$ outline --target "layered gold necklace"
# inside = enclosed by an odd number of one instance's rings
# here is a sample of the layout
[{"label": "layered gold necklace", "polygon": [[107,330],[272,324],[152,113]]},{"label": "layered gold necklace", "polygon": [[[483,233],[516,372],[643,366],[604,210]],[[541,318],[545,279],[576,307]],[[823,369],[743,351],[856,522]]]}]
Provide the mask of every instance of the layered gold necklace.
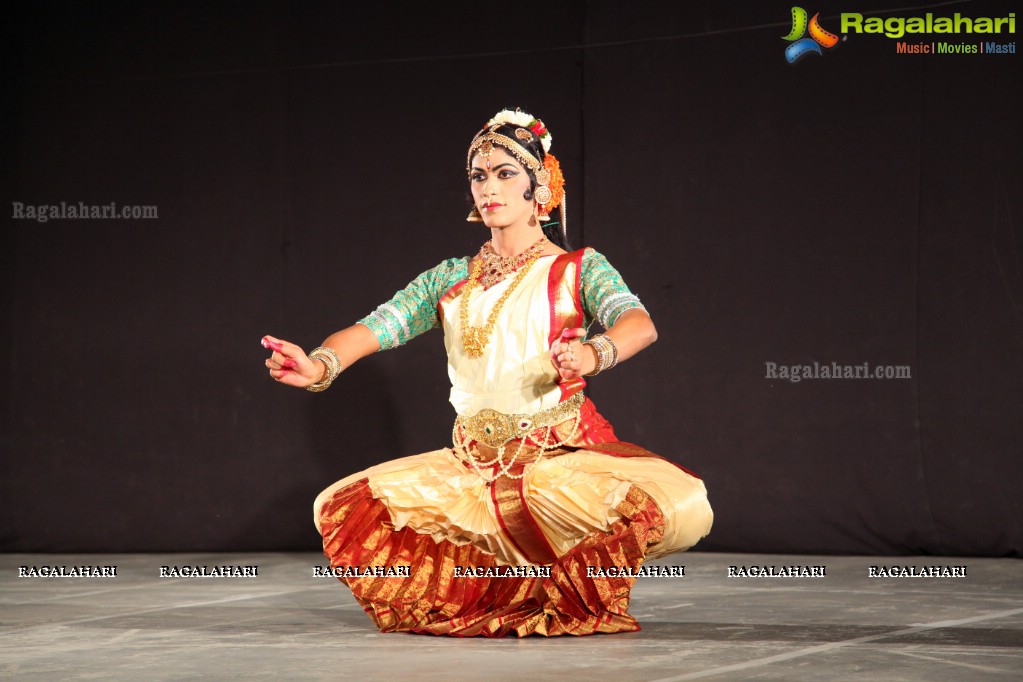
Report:
[{"label": "layered gold necklace", "polygon": [[[485,243],[474,261],[470,277],[463,289],[459,312],[463,351],[470,358],[480,358],[483,354],[500,312],[510,295],[523,279],[546,245],[548,239],[544,237],[516,256],[502,257],[494,250],[491,241]],[[494,305],[483,327],[471,326],[468,321],[469,301],[472,292],[476,287],[481,285],[486,289],[502,281],[515,270],[519,270],[516,277]]]}]

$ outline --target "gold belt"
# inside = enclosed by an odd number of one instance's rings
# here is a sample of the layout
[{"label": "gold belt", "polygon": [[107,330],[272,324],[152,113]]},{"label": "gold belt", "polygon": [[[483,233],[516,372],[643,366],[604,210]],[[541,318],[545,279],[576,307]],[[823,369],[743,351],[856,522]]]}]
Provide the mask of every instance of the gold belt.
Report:
[{"label": "gold belt", "polygon": [[469,438],[492,448],[498,448],[517,438],[523,438],[537,429],[553,426],[577,417],[585,400],[583,392],[572,395],[569,399],[554,406],[532,414],[506,414],[488,408],[481,410],[471,417],[458,416],[455,421],[455,431],[461,428]]}]

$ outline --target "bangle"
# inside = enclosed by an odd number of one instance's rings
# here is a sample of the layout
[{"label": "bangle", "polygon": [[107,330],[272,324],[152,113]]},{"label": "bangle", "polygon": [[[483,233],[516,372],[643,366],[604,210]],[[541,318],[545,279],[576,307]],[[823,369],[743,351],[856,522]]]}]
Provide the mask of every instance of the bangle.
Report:
[{"label": "bangle", "polygon": [[614,343],[611,338],[603,334],[599,334],[591,339],[584,340],[583,345],[588,345],[595,351],[597,358],[597,364],[593,371],[585,376],[595,376],[607,369],[613,368],[618,363],[618,352]]},{"label": "bangle", "polygon": [[338,356],[334,350],[328,347],[318,347],[309,353],[308,357],[312,360],[319,360],[324,364],[326,371],[326,376],[320,381],[307,386],[306,390],[313,392],[320,392],[326,390],[341,372],[341,362]]}]

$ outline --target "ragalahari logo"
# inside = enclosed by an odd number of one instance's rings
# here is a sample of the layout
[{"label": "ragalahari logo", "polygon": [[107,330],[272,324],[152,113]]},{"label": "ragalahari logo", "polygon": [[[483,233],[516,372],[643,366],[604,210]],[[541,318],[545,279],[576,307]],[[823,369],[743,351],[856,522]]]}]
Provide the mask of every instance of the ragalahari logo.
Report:
[{"label": "ragalahari logo", "polygon": [[[785,50],[786,59],[790,64],[794,64],[803,57],[811,52],[822,56],[821,47],[832,48],[839,42],[839,37],[821,27],[818,20],[819,13],[816,14],[807,22],[807,12],[802,8],[795,5],[792,9],[792,27],[790,33],[782,39],[791,43]],[[803,37],[808,30],[810,37]]]}]

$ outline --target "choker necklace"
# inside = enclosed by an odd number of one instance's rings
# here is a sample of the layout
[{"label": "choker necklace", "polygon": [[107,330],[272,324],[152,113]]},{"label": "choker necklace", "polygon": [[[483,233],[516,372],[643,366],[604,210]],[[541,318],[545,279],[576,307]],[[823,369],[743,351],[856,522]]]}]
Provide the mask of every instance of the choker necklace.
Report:
[{"label": "choker necklace", "polygon": [[520,254],[507,257],[500,256],[493,247],[492,241],[487,241],[481,248],[476,260],[480,263],[481,274],[479,278],[485,290],[502,281],[509,275],[524,265],[527,261],[541,253],[548,240],[544,236]]},{"label": "choker necklace", "polygon": [[[478,358],[482,356],[501,309],[512,292],[524,278],[532,265],[540,255],[547,241],[545,236],[517,256],[502,257],[495,252],[490,241],[484,244],[475,260],[469,280],[464,286],[459,312],[463,351],[470,358]],[[514,280],[493,307],[483,327],[470,326],[468,322],[468,312],[469,300],[473,289],[482,284],[485,289],[500,282],[516,269],[520,270]]]}]

